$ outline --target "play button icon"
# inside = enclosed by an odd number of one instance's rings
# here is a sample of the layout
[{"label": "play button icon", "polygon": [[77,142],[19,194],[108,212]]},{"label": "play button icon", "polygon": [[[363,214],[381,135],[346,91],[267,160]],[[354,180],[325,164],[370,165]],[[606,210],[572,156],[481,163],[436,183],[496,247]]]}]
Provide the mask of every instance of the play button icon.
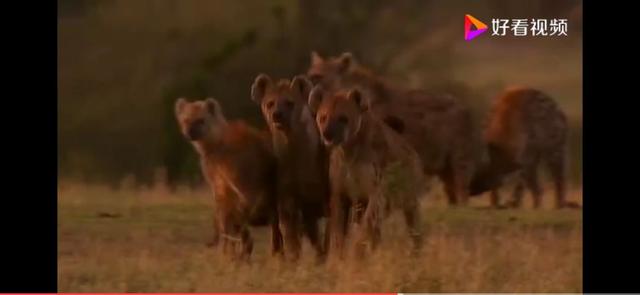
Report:
[{"label": "play button icon", "polygon": [[469,14],[465,14],[465,40],[468,41],[473,39],[486,31],[487,31],[488,27],[483,23]]}]

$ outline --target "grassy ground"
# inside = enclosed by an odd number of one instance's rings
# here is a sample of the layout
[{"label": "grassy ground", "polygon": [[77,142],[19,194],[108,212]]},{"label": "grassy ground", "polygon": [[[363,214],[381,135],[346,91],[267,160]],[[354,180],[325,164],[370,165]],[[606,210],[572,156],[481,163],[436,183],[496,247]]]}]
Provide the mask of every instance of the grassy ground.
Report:
[{"label": "grassy ground", "polygon": [[[552,199],[547,195],[545,210],[484,210],[487,196],[475,200],[472,208],[458,209],[445,208],[443,197],[437,191],[423,202],[424,223],[427,229],[426,244],[419,258],[410,256],[403,224],[399,216],[393,216],[384,223],[382,248],[362,262],[345,262],[339,265],[316,265],[310,247],[305,245],[302,261],[297,264],[286,263],[268,256],[268,235],[265,228],[254,229],[255,246],[251,264],[238,264],[230,262],[205,244],[210,237],[212,201],[207,192],[182,190],[172,195],[159,190],[112,190],[95,186],[72,185],[59,189],[58,258],[60,292],[238,292],[260,291],[281,292],[339,292],[384,292],[582,292],[582,216],[580,211],[550,209]],[[581,202],[581,191],[575,191],[570,197]]]}]

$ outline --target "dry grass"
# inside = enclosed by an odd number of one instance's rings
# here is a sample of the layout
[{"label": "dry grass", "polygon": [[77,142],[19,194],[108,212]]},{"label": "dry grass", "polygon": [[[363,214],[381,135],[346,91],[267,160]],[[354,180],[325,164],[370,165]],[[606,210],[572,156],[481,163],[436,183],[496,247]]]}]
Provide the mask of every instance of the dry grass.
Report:
[{"label": "dry grass", "polygon": [[[206,191],[181,190],[173,195],[160,190],[114,190],[93,186],[70,185],[58,190],[59,216],[58,279],[60,292],[248,292],[252,291],[279,292],[556,292],[582,292],[582,216],[580,211],[546,209],[537,211],[529,209],[515,210],[486,210],[481,208],[486,199],[474,200],[473,208],[457,209],[446,208],[438,192],[423,203],[424,221],[428,233],[423,251],[419,257],[410,257],[401,218],[394,216],[386,222],[383,231],[384,242],[380,250],[362,262],[347,262],[337,265],[315,265],[311,248],[305,245],[302,261],[296,265],[269,258],[267,229],[255,229],[253,233],[256,243],[251,265],[232,263],[204,245],[210,235],[212,202]],[[581,201],[581,192],[576,190],[570,198]],[[548,197],[544,200],[549,209],[552,200]]]}]

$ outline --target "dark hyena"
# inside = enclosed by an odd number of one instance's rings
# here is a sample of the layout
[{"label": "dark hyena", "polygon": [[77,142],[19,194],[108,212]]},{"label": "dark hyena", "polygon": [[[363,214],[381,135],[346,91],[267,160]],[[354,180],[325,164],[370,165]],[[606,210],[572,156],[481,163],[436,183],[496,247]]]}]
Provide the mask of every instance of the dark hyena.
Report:
[{"label": "dark hyena", "polygon": [[518,173],[518,179],[510,205],[516,207],[520,206],[525,186],[531,191],[534,201],[534,207],[538,208],[541,203],[541,197],[542,191],[537,178],[537,170],[540,165],[545,164],[549,171],[555,185],[556,203],[557,208],[576,206],[565,201],[566,191],[566,178],[568,125],[566,116],[553,99],[541,91],[529,88],[510,88],[497,98],[488,118],[487,124],[484,134],[484,138],[488,154],[488,162],[481,167],[473,178],[470,187],[470,194],[475,195],[492,190],[492,204],[497,207],[499,203],[498,190],[506,176],[512,173]]},{"label": "dark hyena", "polygon": [[300,246],[298,223],[298,215],[302,216],[303,231],[316,251],[319,258],[323,258],[325,249],[322,244],[318,226],[319,219],[328,214],[329,187],[328,180],[328,161],[326,149],[322,143],[312,115],[307,104],[308,95],[311,89],[311,82],[301,76],[296,77],[291,81],[284,79],[274,82],[268,75],[260,74],[252,85],[252,99],[260,104],[263,115],[271,133],[273,147],[278,163],[277,176],[278,211],[281,230],[284,238],[286,255],[290,255],[295,261],[299,256]]}]

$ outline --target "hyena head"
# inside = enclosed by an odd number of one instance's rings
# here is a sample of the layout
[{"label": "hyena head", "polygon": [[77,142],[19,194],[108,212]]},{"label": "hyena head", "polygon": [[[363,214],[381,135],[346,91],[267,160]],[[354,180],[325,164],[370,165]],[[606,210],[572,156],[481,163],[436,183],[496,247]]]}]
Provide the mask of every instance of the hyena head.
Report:
[{"label": "hyena head", "polygon": [[344,80],[357,65],[355,59],[351,53],[347,52],[341,54],[340,56],[323,58],[315,51],[311,53],[311,65],[306,74],[314,85],[322,84],[326,89],[340,87],[344,85]]},{"label": "hyena head", "polygon": [[190,102],[183,98],[179,98],[175,104],[175,114],[182,134],[190,141],[195,142],[207,139],[217,140],[221,137],[223,128],[227,123],[220,106],[216,99],[210,98],[203,100]]},{"label": "hyena head", "polygon": [[312,86],[310,81],[306,78],[302,76],[297,76],[290,82],[286,79],[282,79],[276,83],[268,76],[264,74],[260,74],[255,80],[252,86],[251,95],[253,101],[260,104],[262,113],[268,125],[272,128],[286,132],[290,131],[299,122],[306,111],[308,117],[307,104],[307,98]]},{"label": "hyena head", "polygon": [[365,113],[369,111],[369,101],[360,90],[354,89],[347,91],[340,91],[333,93],[329,93],[323,90],[322,86],[318,85],[314,87],[309,95],[309,107],[315,117],[317,126],[323,141],[326,146],[337,146],[348,142],[357,135],[361,128],[362,120]]}]

